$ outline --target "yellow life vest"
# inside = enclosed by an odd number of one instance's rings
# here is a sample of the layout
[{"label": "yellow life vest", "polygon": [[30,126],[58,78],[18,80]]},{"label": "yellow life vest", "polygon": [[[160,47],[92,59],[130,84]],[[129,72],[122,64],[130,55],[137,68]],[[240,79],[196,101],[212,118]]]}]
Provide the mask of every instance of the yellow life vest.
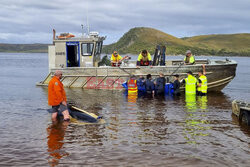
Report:
[{"label": "yellow life vest", "polygon": [[201,81],[201,86],[199,86],[197,90],[203,93],[207,93],[207,77],[205,75],[201,75],[199,78]]},{"label": "yellow life vest", "polygon": [[187,63],[195,63],[195,59],[193,55],[191,55],[189,59],[189,62],[186,62],[187,58],[187,56],[185,56],[184,61]]},{"label": "yellow life vest", "polygon": [[117,56],[114,56],[114,54],[112,54],[111,59],[111,61],[117,62],[123,58],[118,54]]},{"label": "yellow life vest", "polygon": [[141,52],[139,55],[137,61],[141,61],[142,60],[144,62],[148,61],[152,61],[152,59],[150,53],[148,52],[146,57],[143,57]]},{"label": "yellow life vest", "polygon": [[197,80],[194,76],[190,75],[185,79],[185,93],[188,94],[196,94],[196,86]]}]

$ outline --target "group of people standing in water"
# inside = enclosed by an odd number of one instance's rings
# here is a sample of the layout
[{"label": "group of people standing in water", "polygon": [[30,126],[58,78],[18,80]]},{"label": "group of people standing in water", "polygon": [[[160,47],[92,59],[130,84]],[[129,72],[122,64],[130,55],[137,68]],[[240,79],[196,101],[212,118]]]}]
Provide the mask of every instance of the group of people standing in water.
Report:
[{"label": "group of people standing in water", "polygon": [[154,81],[152,78],[151,74],[148,74],[146,77],[146,79],[142,76],[141,75],[137,81],[136,78],[133,74],[127,82],[128,92],[129,95],[134,94],[136,94],[141,91],[141,92],[153,95],[164,95],[165,91],[165,88],[166,80],[163,73],[160,73],[158,79],[157,77]]},{"label": "group of people standing in water", "polygon": [[179,80],[179,76],[178,74],[174,75],[174,80],[171,84],[171,86],[166,88],[167,83],[163,73],[160,73],[158,78],[152,79],[152,75],[151,74],[147,74],[146,79],[142,76],[138,77],[140,78],[138,80],[133,74],[127,82],[128,92],[128,94],[136,94],[141,91],[143,93],[147,93],[147,94],[164,96],[166,91],[164,90],[167,89],[171,89],[167,91],[167,92],[175,96],[180,96],[180,88],[181,84],[185,84],[185,94],[188,95],[194,95],[196,94],[200,96],[205,96],[207,93],[207,77],[204,75],[206,74],[205,69],[205,65],[202,65],[203,70],[202,70],[198,72],[198,77],[200,78],[196,78],[191,71],[187,71],[187,76],[185,79]]},{"label": "group of people standing in water", "polygon": [[172,87],[169,87],[169,86],[166,88],[167,81],[166,80],[163,73],[160,73],[158,77],[154,79],[152,79],[152,75],[151,74],[147,74],[146,78],[145,78],[142,76],[141,75],[137,81],[135,76],[131,76],[127,83],[128,90],[128,94],[130,95],[132,94],[136,94],[139,92],[145,93],[149,95],[155,96],[164,96],[166,91],[166,89],[172,89],[172,91],[170,90],[169,92],[176,96],[180,96],[180,86],[179,75],[174,75],[175,80],[174,81],[172,84]]}]

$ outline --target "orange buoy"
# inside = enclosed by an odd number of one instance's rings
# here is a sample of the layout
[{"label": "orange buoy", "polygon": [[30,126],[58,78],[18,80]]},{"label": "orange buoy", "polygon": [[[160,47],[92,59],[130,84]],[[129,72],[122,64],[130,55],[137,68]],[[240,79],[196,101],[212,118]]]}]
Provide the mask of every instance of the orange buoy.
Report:
[{"label": "orange buoy", "polygon": [[58,37],[58,39],[65,39],[73,37],[74,37],[76,36],[70,33],[61,33]]}]

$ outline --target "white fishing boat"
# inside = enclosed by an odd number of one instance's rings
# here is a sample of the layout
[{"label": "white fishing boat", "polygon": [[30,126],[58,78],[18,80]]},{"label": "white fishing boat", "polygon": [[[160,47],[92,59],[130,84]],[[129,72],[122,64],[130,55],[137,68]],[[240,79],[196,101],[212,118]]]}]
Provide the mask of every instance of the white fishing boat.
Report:
[{"label": "white fishing boat", "polygon": [[222,60],[202,59],[197,59],[194,65],[184,65],[182,60],[168,60],[163,63],[151,67],[147,66],[136,67],[136,61],[129,61],[118,67],[105,66],[101,65],[102,62],[101,57],[101,53],[105,37],[99,36],[98,32],[90,32],[87,36],[75,37],[72,35],[66,35],[65,38],[57,36],[54,30],[53,39],[53,44],[48,46],[49,74],[45,79],[36,85],[47,86],[55,71],[58,70],[63,70],[63,76],[62,81],[65,87],[78,87],[86,89],[123,89],[122,83],[126,82],[130,75],[141,76],[145,76],[150,73],[153,76],[158,76],[161,71],[170,81],[173,81],[173,74],[180,74],[180,79],[185,78],[188,71],[192,71],[194,75],[198,75],[198,71],[202,70],[201,64],[205,64],[206,70],[206,74],[208,81],[208,91],[220,91],[235,77],[236,73],[237,61],[226,59]]}]

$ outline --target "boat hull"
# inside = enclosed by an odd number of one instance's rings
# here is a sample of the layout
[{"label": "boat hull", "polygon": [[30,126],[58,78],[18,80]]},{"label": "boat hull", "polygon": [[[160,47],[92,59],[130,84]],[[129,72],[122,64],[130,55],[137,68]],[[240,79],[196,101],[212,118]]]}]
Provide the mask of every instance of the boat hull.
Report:
[{"label": "boat hull", "polygon": [[232,103],[232,113],[238,118],[239,122],[247,125],[250,126],[250,103],[248,103],[241,101],[234,100]]},{"label": "boat hull", "polygon": [[[146,77],[147,74],[151,74],[153,78],[158,77],[159,73],[163,73],[167,79],[171,82],[174,80],[173,74],[180,74],[180,80],[187,77],[186,73],[191,70],[198,79],[198,72],[202,70],[202,64],[206,64],[206,74],[208,82],[208,91],[220,91],[235,77],[237,64],[234,60],[220,60],[210,61],[200,60],[198,64],[192,65],[185,65],[181,64],[181,61],[171,61],[170,63],[166,63],[166,66],[157,66],[149,67],[149,66],[137,68],[135,67],[111,67],[107,66],[103,67],[77,67],[68,68],[52,69],[49,75],[41,82],[37,83],[37,85],[42,86],[47,86],[55,71],[58,70],[63,70],[63,76],[62,81],[65,87],[78,87],[86,89],[111,89],[122,90],[123,88],[122,84],[128,80],[131,75],[135,75],[138,79],[140,75]],[[180,90],[184,90],[183,85]]]}]

